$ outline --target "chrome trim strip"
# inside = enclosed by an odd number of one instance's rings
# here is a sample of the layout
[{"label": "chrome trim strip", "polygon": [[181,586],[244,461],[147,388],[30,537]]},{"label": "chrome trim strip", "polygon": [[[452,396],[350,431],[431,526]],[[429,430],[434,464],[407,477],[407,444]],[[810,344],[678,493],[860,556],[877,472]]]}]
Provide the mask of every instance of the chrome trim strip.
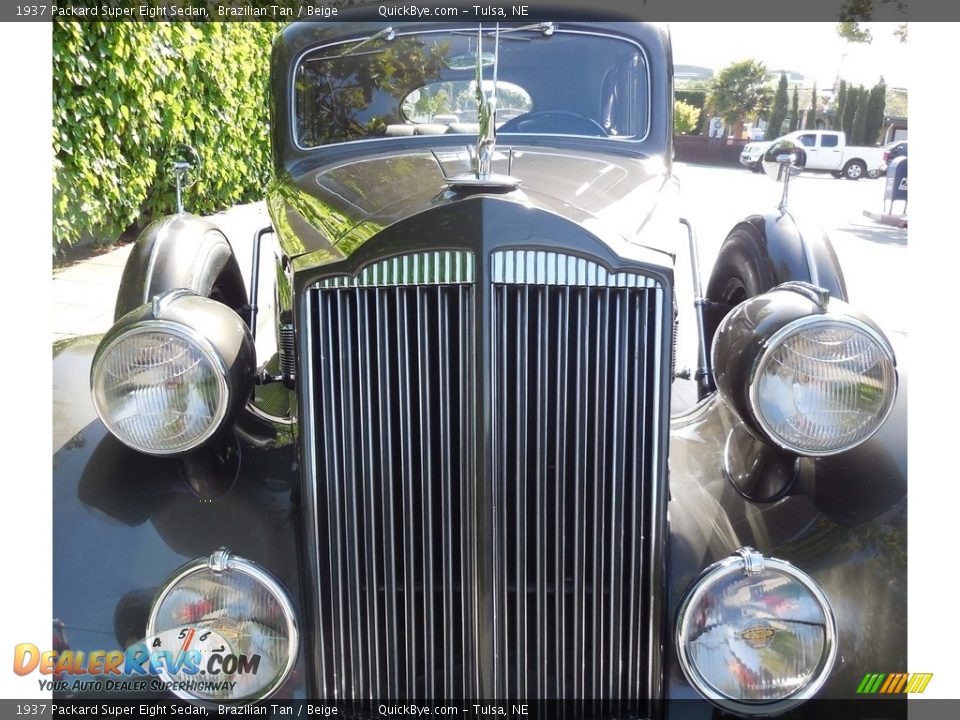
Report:
[{"label": "chrome trim strip", "polygon": [[464,251],[434,251],[407,254],[372,263],[364,267],[354,276],[343,275],[322,279],[312,286],[318,288],[383,287],[417,285],[471,284],[475,279],[475,259],[472,253]]},{"label": "chrome trim strip", "polygon": [[[661,515],[659,510],[661,502],[660,493],[661,483],[667,484],[669,475],[666,457],[661,457],[661,443],[666,436],[669,442],[669,385],[666,389],[667,397],[665,401],[662,380],[664,369],[663,361],[664,305],[664,289],[659,283],[655,283],[655,323],[652,335],[654,342],[654,370],[648,377],[652,378],[653,390],[645,395],[653,405],[652,420],[650,509],[647,530],[651,539],[646,545],[647,553],[646,564],[649,569],[650,579],[647,591],[652,599],[661,591],[655,579],[659,573],[656,563],[663,550],[658,545],[658,537],[667,537],[667,528],[659,528],[661,520],[666,520],[666,514]],[[664,641],[662,629],[656,625],[661,616],[650,603],[645,621],[648,639],[646,658],[655,658],[661,653],[660,663],[647,662],[647,691],[654,697],[659,696],[658,688],[662,686],[662,675],[666,662],[661,645]],[[667,301],[672,306],[673,301],[671,297]],[[672,331],[672,322],[668,322],[668,326]],[[661,424],[666,415],[665,427]],[[672,338],[667,342],[672,346]],[[641,519],[641,529],[645,525]]]},{"label": "chrome trim strip", "polygon": [[635,272],[612,273],[598,263],[579,257],[558,252],[535,250],[500,250],[491,254],[491,282],[498,284],[553,285],[569,287],[625,287],[650,288],[658,286],[654,279]]},{"label": "chrome trim strip", "polygon": [[[303,500],[311,525],[306,530],[309,534],[308,544],[312,546],[307,560],[313,559],[314,580],[319,583],[321,569],[319,549],[319,515],[317,497],[317,450],[315,422],[316,410],[314,383],[314,333],[312,329],[315,315],[311,292],[303,292],[300,299],[306,329],[304,361],[300,377],[301,394],[304,411],[301,418],[303,446],[302,460],[304,471],[301,489]],[[323,629],[323,621],[318,616],[321,605],[319,595],[315,593],[311,610],[319,637],[320,648],[314,648],[319,672],[312,676],[320,678],[321,686],[317,688],[323,697],[331,697],[331,690],[326,683],[326,647]]]},{"label": "chrome trim strip", "polygon": [[[369,138],[312,146],[305,146],[300,143],[296,125],[296,93],[292,91],[302,62],[307,55],[324,49],[355,42],[359,38],[352,38],[320,45],[303,50],[294,60],[292,73],[287,78],[290,101],[290,137],[295,148],[301,151],[313,151],[335,146],[396,140],[391,137]],[[627,138],[599,138],[621,142],[642,143],[649,139],[652,121],[652,81],[650,60],[646,48],[634,39],[610,33],[565,29],[561,26],[556,27],[554,32],[608,38],[630,43],[637,47],[642,55],[646,73],[646,127],[642,136]],[[478,28],[474,26],[461,28],[426,29],[396,33],[395,37],[444,33],[451,34],[472,32]],[[591,136],[541,133],[536,137],[565,137],[583,139]],[[522,133],[505,133],[503,137],[509,137],[526,135]]]}]

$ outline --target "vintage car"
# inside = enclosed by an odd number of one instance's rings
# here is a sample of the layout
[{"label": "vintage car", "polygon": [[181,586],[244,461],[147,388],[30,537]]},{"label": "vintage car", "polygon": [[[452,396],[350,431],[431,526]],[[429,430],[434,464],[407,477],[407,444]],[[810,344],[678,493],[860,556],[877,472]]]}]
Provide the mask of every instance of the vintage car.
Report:
[{"label": "vintage car", "polygon": [[[702,284],[693,230],[679,215],[672,161],[672,60],[668,30],[638,23],[379,23],[293,23],[274,40],[270,84],[274,177],[266,191],[271,226],[258,230],[254,258],[237,258],[225,235],[207,220],[184,212],[156,221],[138,238],[123,275],[113,328],[101,339],[68,343],[54,359],[58,376],[78,367],[89,380],[96,417],[65,380],[58,380],[58,412],[83,419],[83,428],[54,455],[54,608],[63,643],[74,651],[116,648],[126,653],[121,678],[146,676],[190,702],[226,704],[272,697],[340,702],[412,699],[590,699],[592,716],[657,717],[693,710],[763,716],[810,711],[809,698],[848,701],[864,690],[864,675],[906,671],[906,375],[882,329],[848,300],[842,272],[828,238],[774,202],[733,227]],[[276,285],[276,356],[255,357],[256,288],[269,277]],[[779,147],[767,152],[767,167],[787,183],[803,162],[799,148]],[[688,375],[674,358],[678,336],[693,336],[697,367]],[[278,247],[275,268],[260,267],[259,241],[273,233]],[[872,703],[871,718],[903,712],[903,702]],[[239,263],[252,265],[249,291]]]}]

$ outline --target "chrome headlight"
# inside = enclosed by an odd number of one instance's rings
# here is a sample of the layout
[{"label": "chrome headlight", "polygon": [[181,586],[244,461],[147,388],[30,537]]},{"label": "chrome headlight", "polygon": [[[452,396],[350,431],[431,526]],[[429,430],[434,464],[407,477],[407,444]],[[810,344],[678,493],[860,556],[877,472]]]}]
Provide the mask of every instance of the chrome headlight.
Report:
[{"label": "chrome headlight", "polygon": [[182,453],[202,445],[218,431],[249,395],[253,380],[254,349],[249,332],[237,314],[222,304],[184,290],[174,290],[122,317],[104,338],[96,352],[91,371],[91,388],[96,411],[110,432],[127,445],[142,452],[157,455]]},{"label": "chrome headlight", "polygon": [[891,411],[898,390],[895,357],[889,342],[874,322],[842,301],[821,297],[814,288],[791,282],[738,305],[722,322],[714,341],[713,360],[716,383],[722,396],[754,430],[785,450],[801,455],[820,456],[840,453],[865,441],[879,429]]},{"label": "chrome headlight", "polygon": [[765,433],[786,449],[802,454],[815,455],[835,453],[856,446],[868,438],[880,427],[892,408],[896,389],[896,376],[894,356],[889,344],[867,325],[853,318],[827,316],[800,319],[787,325],[773,338],[757,362],[750,385],[750,401],[757,421]]},{"label": "chrome headlight", "polygon": [[147,645],[156,651],[172,651],[173,664],[165,663],[159,673],[175,694],[184,699],[214,702],[248,701],[268,697],[282,684],[291,671],[297,656],[299,637],[292,603],[286,591],[274,577],[252,562],[221,550],[206,558],[200,558],[180,568],[162,587],[152,606],[147,628]]},{"label": "chrome headlight", "polygon": [[752,548],[741,548],[736,554],[709,567],[691,586],[682,602],[678,616],[676,636],[678,656],[685,676],[700,693],[720,707],[742,714],[779,714],[813,696],[828,678],[836,657],[836,624],[829,602],[821,589],[809,576],[784,561],[764,557]]}]

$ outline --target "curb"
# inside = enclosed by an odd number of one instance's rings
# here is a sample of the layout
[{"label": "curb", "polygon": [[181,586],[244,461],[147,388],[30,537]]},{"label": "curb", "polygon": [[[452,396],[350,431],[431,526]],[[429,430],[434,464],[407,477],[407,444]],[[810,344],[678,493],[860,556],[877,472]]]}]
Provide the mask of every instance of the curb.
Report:
[{"label": "curb", "polygon": [[907,215],[896,215],[881,213],[877,213],[865,210],[863,212],[864,216],[882,224],[888,225],[902,229],[907,229]]}]

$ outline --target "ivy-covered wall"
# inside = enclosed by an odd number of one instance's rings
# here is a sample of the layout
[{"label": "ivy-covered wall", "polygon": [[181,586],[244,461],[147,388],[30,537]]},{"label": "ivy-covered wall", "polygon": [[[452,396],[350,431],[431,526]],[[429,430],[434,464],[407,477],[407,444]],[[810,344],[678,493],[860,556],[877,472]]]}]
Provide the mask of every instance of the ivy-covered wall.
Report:
[{"label": "ivy-covered wall", "polygon": [[267,88],[271,40],[281,24],[261,22],[199,23],[62,23],[53,23],[53,249],[56,253],[78,242],[111,243],[132,225],[142,226],[153,217],[175,210],[173,185],[161,163],[167,150],[178,143],[186,142],[198,149],[203,162],[197,183],[185,193],[185,203],[191,212],[210,213],[234,204],[261,198],[270,171]]}]

